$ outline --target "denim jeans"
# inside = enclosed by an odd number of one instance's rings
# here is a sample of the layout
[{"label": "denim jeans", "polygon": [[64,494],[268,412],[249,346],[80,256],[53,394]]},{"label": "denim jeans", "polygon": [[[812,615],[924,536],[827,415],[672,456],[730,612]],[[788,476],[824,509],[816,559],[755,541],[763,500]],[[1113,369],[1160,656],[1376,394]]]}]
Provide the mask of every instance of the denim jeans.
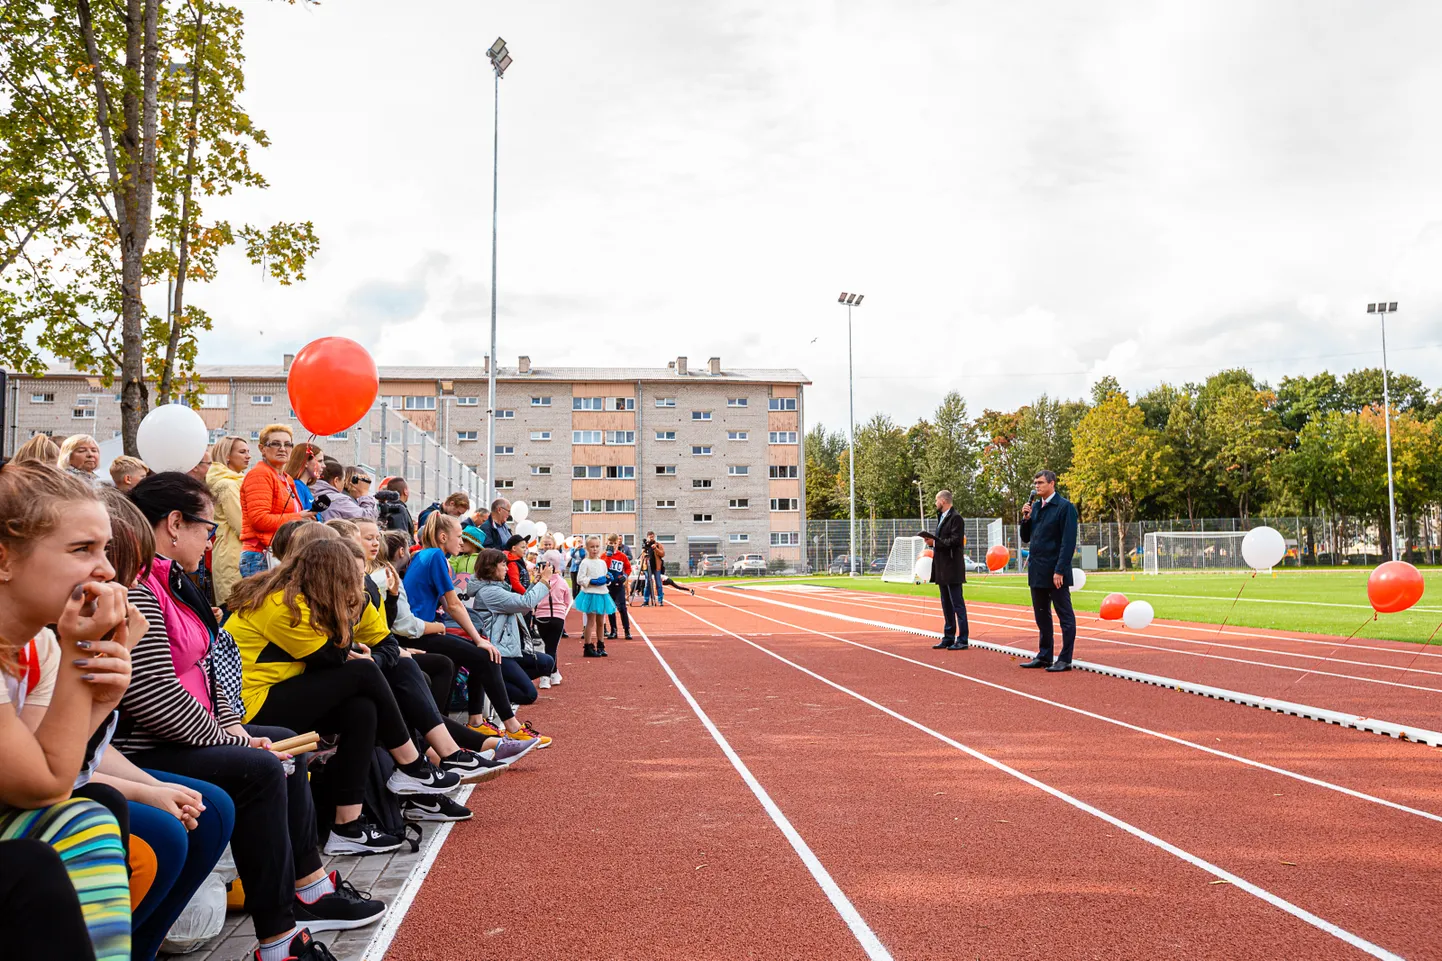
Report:
[{"label": "denim jeans", "polygon": [[239,569],[242,579],[268,570],[266,553],[261,552],[243,551],[240,557]]},{"label": "denim jeans", "polygon": [[664,590],[662,584],[663,573],[659,571],[649,570],[644,572],[645,584],[645,599],[647,603],[651,602],[653,595],[653,580],[654,582],[654,598],[659,603],[664,603]]}]

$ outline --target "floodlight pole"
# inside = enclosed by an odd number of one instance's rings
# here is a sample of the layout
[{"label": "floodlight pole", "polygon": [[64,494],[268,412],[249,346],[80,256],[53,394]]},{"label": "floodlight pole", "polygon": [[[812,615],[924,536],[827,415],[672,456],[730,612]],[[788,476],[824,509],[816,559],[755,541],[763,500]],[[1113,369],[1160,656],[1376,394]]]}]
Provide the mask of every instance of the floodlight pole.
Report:
[{"label": "floodlight pole", "polygon": [[1384,394],[1384,429],[1386,453],[1389,509],[1389,537],[1391,544],[1391,554],[1394,561],[1399,559],[1397,536],[1397,530],[1390,419],[1389,377],[1388,372],[1385,339],[1385,314],[1397,311],[1397,302],[1379,302],[1368,306],[1368,312],[1378,314],[1381,324]]},{"label": "floodlight pole", "polygon": [[488,370],[488,394],[485,492],[483,502],[486,506],[494,496],[495,486],[496,384],[498,365],[497,306],[498,160],[498,146],[499,82],[511,59],[503,39],[499,38],[488,51],[494,74],[493,149],[493,206],[491,276],[490,348]]},{"label": "floodlight pole", "polygon": [[851,576],[859,576],[856,553],[856,496],[855,492],[854,399],[854,371],[852,341],[852,307],[860,305],[864,295],[842,293],[838,301],[847,307],[848,341],[848,379],[849,401],[848,436],[849,505],[850,527],[849,564]]},{"label": "floodlight pole", "polygon": [[918,479],[913,482],[918,491],[919,516],[922,530],[926,529],[927,523],[926,519],[923,486],[921,480]]}]

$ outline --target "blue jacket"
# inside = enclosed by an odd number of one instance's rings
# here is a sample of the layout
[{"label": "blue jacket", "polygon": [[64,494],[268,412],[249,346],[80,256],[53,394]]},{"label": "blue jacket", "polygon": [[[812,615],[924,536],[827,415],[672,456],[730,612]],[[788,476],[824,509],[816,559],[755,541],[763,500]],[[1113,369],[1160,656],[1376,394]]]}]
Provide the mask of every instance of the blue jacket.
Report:
[{"label": "blue jacket", "polygon": [[1063,588],[1072,586],[1072,562],[1078,536],[1078,515],[1075,506],[1058,492],[1046,506],[1039,501],[1033,505],[1031,518],[1022,520],[1020,531],[1021,540],[1030,544],[1028,582],[1030,587],[1053,589],[1053,574],[1063,575]]},{"label": "blue jacket", "polygon": [[512,535],[512,530],[505,524],[497,524],[493,518],[484,522],[479,529],[483,536],[485,548],[493,548],[502,551],[506,551],[506,543]]}]

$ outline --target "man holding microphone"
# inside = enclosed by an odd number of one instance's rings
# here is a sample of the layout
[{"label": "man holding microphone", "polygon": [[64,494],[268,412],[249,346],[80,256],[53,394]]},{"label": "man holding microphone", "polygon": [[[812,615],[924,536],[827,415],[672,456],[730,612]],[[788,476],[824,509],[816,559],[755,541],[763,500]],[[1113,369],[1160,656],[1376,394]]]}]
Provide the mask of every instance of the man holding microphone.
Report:
[{"label": "man holding microphone", "polygon": [[936,494],[935,504],[939,517],[935,534],[923,531],[919,534],[933,548],[933,554],[930,580],[939,586],[941,604],[944,616],[943,638],[933,649],[954,650],[965,650],[969,648],[969,627],[963,592],[965,577],[964,545],[965,541],[964,522],[953,508],[953,498],[950,490],[941,490]]},{"label": "man holding microphone", "polygon": [[[1072,561],[1078,533],[1078,515],[1074,505],[1056,492],[1056,473],[1043,469],[1034,476],[1035,498],[1022,508],[1021,541],[1030,543],[1030,560],[1028,578],[1035,618],[1039,631],[1039,652],[1031,661],[1021,664],[1023,668],[1044,668],[1049,672],[1071,671],[1076,629],[1076,621],[1070,598],[1072,579]],[[1053,659],[1052,607],[1062,628],[1063,642],[1060,658]]]}]

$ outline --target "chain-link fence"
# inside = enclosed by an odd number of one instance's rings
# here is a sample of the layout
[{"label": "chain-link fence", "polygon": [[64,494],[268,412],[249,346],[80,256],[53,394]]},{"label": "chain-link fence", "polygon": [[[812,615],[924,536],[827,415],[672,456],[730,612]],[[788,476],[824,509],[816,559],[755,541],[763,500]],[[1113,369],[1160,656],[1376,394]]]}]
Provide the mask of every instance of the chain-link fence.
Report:
[{"label": "chain-link fence", "polygon": [[[856,522],[856,538],[857,570],[861,573],[881,574],[895,538],[915,535],[923,529],[935,529],[935,518],[929,518],[925,524],[917,517],[906,519],[880,519],[858,518]],[[811,520],[804,531],[808,570],[812,573],[847,573],[850,569],[851,534],[849,520]],[[965,518],[966,557],[981,564],[990,545],[988,531],[997,518]]]}]

